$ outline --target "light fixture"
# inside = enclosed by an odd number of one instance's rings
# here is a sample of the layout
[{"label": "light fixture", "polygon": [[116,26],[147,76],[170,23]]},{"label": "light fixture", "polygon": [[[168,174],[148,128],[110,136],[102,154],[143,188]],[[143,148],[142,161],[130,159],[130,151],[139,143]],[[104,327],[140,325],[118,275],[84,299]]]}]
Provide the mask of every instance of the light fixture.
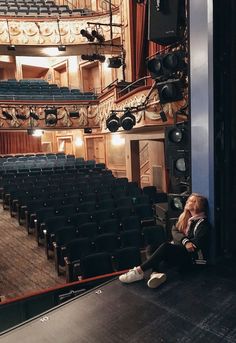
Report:
[{"label": "light fixture", "polygon": [[77,137],[75,141],[75,145],[78,147],[81,147],[83,145],[83,141],[81,137]]},{"label": "light fixture", "polygon": [[87,134],[91,134],[92,132],[92,128],[88,127],[85,127],[84,129],[84,133]]},{"label": "light fixture", "polygon": [[180,100],[184,99],[183,98],[183,86],[181,80],[177,79],[173,79],[157,83],[157,89],[159,94],[160,104],[163,104]]},{"label": "light fixture", "polygon": [[122,58],[120,57],[110,57],[112,58],[108,58],[107,61],[107,67],[110,68],[117,68],[121,67],[122,63]]},{"label": "light fixture", "polygon": [[101,63],[105,62],[106,58],[104,55],[97,54],[93,54],[94,58],[94,60],[97,60],[101,62]]},{"label": "light fixture", "polygon": [[131,110],[125,110],[124,114],[121,116],[120,120],[120,124],[123,129],[128,131],[131,130],[136,123],[136,119],[134,115],[129,111]]},{"label": "light fixture", "polygon": [[32,136],[37,137],[41,137],[43,134],[45,132],[39,129],[35,129],[37,130],[33,130]]},{"label": "light fixture", "polygon": [[27,118],[27,116],[22,114],[16,114],[16,118],[22,120],[26,120]]},{"label": "light fixture", "polygon": [[35,129],[31,128],[29,129],[27,129],[27,134],[30,135],[34,136],[35,137],[41,137],[43,134],[45,132],[39,129]]},{"label": "light fixture", "polygon": [[80,115],[78,111],[70,111],[69,114],[70,117],[73,118],[79,118]]},{"label": "light fixture", "polygon": [[125,144],[125,138],[120,136],[119,134],[115,134],[111,136],[113,137],[112,138],[111,142],[113,146],[120,146]]},{"label": "light fixture", "polygon": [[35,120],[39,120],[39,117],[34,110],[31,109],[30,112],[30,117],[34,119]]},{"label": "light fixture", "polygon": [[170,52],[166,54],[160,54],[158,55],[154,58],[147,61],[147,67],[153,79],[156,79],[162,76],[169,77],[173,77],[174,74],[179,71],[184,71],[186,67],[186,64],[184,60],[185,56],[185,52],[180,50],[176,51]]},{"label": "light fixture", "polygon": [[107,129],[111,132],[115,132],[119,129],[120,125],[120,120],[116,113],[117,112],[112,111],[110,116],[107,118],[106,123]]},{"label": "light fixture", "polygon": [[58,51],[64,52],[65,50],[66,52],[66,46],[64,45],[59,45],[58,47]]},{"label": "light fixture", "polygon": [[6,119],[11,120],[13,119],[13,116],[7,111],[4,110],[3,109],[2,114]]},{"label": "light fixture", "polygon": [[52,126],[56,125],[57,121],[57,109],[53,107],[51,108],[46,108],[45,111],[45,122],[47,126]]},{"label": "light fixture", "polygon": [[93,42],[95,38],[94,36],[90,34],[87,30],[83,29],[80,31],[80,33],[82,36],[87,38],[89,40],[87,41]]},{"label": "light fixture", "polygon": [[97,39],[99,43],[103,43],[105,40],[104,36],[97,31],[96,30],[92,30],[91,32],[92,36],[96,38]]},{"label": "light fixture", "polygon": [[12,45],[7,46],[7,50],[10,51],[15,51],[16,49],[15,45],[11,44]]},{"label": "light fixture", "polygon": [[104,55],[96,54],[82,54],[81,57],[82,60],[93,61],[97,60],[101,62],[101,63],[105,62],[105,58],[106,59]]}]

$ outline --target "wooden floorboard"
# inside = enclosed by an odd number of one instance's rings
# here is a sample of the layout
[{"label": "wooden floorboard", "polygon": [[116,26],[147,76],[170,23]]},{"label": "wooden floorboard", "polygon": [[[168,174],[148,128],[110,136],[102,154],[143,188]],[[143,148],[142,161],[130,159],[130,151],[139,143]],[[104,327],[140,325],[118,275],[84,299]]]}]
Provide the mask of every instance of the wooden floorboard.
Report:
[{"label": "wooden floorboard", "polygon": [[54,259],[48,260],[47,261],[43,246],[38,246],[36,242],[33,234],[28,235],[24,226],[20,226],[15,218],[10,216],[9,211],[2,209],[2,204],[0,204],[0,296],[5,297],[9,299],[28,294],[28,293],[42,290],[60,285],[65,283],[65,275],[58,277],[54,267]]}]

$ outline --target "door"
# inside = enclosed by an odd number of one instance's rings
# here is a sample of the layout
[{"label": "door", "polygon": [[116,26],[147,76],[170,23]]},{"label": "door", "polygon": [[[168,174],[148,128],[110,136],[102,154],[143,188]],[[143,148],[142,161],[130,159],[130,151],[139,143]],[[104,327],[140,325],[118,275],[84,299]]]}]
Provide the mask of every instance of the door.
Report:
[{"label": "door", "polygon": [[85,137],[86,147],[86,159],[89,160],[95,160],[97,164],[98,163],[105,163],[105,144],[103,135],[98,137]]}]

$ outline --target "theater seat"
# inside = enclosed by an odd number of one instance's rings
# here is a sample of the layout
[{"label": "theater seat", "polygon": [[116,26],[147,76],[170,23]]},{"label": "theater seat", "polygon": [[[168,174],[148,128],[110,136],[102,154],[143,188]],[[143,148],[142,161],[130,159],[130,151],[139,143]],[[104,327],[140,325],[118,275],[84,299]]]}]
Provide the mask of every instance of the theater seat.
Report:
[{"label": "theater seat", "polygon": [[112,259],[110,255],[108,253],[104,252],[99,252],[101,253],[97,253],[86,256],[81,259],[81,274],[82,278],[86,278],[93,277],[100,275],[107,274],[114,272],[114,271],[112,263]]},{"label": "theater seat", "polygon": [[141,264],[141,256],[140,249],[136,247],[126,247],[117,250],[114,255],[115,260],[116,268],[118,271],[128,269]]}]

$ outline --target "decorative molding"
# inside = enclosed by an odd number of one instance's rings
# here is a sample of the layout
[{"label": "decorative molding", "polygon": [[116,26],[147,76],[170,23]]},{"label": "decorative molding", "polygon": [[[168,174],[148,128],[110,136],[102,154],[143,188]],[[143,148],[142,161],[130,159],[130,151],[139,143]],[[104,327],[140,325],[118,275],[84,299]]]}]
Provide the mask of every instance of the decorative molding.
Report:
[{"label": "decorative molding", "polygon": [[[74,45],[87,43],[87,39],[80,34],[81,29],[97,29],[98,25],[96,25],[98,17],[84,17],[71,20],[67,19],[45,19],[34,21],[25,20],[22,17],[21,20],[7,19],[0,19],[0,44],[10,44],[19,45],[46,46],[62,44],[65,45]],[[104,36],[106,41],[110,41],[110,30],[109,26],[100,26],[99,28]],[[121,34],[121,28],[115,25],[112,29],[112,33],[113,39],[120,38]],[[99,16],[99,22],[101,24],[109,25],[109,15],[102,16]],[[120,24],[120,18],[118,14],[113,14],[112,20],[114,24]],[[89,25],[87,24],[89,19]]]},{"label": "decorative molding", "polygon": [[[35,105],[37,106],[27,105],[0,104],[0,129],[13,128],[19,128],[23,129],[32,128],[40,128],[44,129],[49,127],[45,123],[45,115],[44,111],[48,105]],[[59,129],[62,128],[82,128],[89,125],[89,126],[96,127],[98,126],[97,121],[97,106],[73,105],[54,105],[57,109],[57,117],[58,121],[56,125],[51,126]],[[69,114],[71,112],[76,112],[77,110],[79,113],[79,118],[71,118]],[[12,117],[12,119],[8,119],[3,115],[3,111],[7,111]],[[35,119],[30,116],[30,111],[33,110],[39,119]],[[19,115],[25,116],[25,119],[20,119],[16,117]]]}]

